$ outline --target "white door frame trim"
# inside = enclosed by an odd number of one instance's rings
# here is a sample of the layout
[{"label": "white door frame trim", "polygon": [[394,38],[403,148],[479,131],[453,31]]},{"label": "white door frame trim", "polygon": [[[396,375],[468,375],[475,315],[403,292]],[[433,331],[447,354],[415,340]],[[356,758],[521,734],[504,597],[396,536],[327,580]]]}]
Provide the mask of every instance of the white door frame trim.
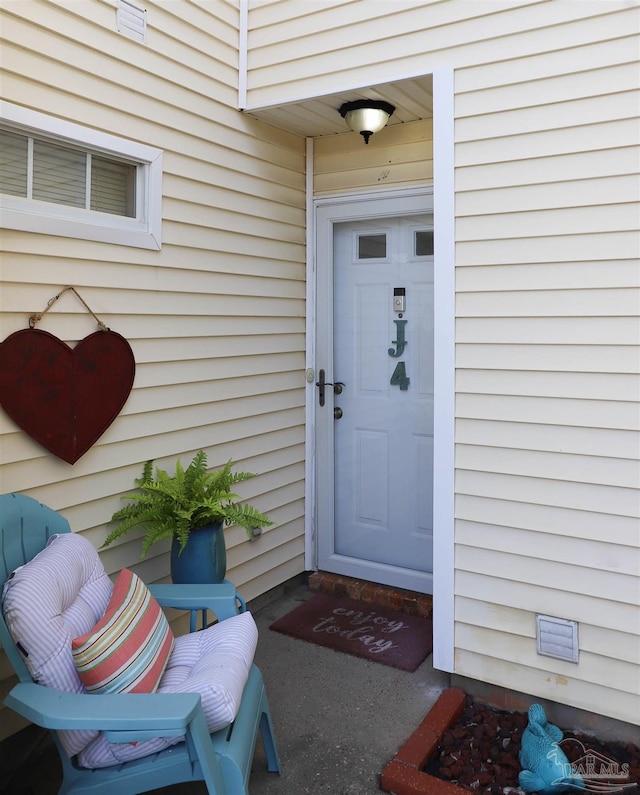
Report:
[{"label": "white door frame trim", "polygon": [[433,111],[434,217],[435,258],[434,281],[434,330],[435,336],[434,381],[435,385],[434,404],[434,460],[439,464],[435,468],[433,510],[434,527],[433,632],[434,641],[433,664],[435,668],[454,673],[454,620],[455,524],[454,520],[455,436],[455,196],[454,173],[454,75],[452,67],[433,71]]},{"label": "white door frame trim", "polygon": [[313,138],[306,138],[306,325],[306,338],[305,379],[306,383],[305,406],[305,571],[317,570],[316,497],[316,449],[315,445],[316,421],[315,367],[316,351],[316,217],[316,211],[313,196]]}]

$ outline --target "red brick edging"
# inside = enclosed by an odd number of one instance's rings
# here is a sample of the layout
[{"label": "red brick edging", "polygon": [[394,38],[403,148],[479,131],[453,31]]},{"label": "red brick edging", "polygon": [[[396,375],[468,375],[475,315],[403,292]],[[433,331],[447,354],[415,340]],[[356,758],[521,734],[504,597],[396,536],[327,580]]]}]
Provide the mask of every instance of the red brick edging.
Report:
[{"label": "red brick edging", "polygon": [[417,729],[400,749],[393,759],[382,772],[381,781],[381,790],[397,795],[460,795],[467,792],[463,788],[425,773],[423,769],[427,761],[436,751],[445,732],[456,721],[463,711],[466,703],[466,693],[459,688],[448,688],[440,696]]}]

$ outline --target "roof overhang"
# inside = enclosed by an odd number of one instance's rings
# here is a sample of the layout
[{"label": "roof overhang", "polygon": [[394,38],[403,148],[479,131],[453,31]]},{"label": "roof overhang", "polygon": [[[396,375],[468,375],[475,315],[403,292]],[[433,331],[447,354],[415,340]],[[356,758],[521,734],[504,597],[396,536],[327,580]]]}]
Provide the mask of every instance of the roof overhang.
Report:
[{"label": "roof overhang", "polygon": [[347,89],[325,95],[296,100],[292,100],[276,105],[245,108],[246,113],[276,127],[307,137],[317,137],[348,132],[344,119],[339,115],[339,108],[345,102],[361,99],[383,100],[392,104],[396,109],[388,122],[388,126],[405,123],[433,117],[433,105],[432,75],[424,75],[410,78],[363,88]]}]

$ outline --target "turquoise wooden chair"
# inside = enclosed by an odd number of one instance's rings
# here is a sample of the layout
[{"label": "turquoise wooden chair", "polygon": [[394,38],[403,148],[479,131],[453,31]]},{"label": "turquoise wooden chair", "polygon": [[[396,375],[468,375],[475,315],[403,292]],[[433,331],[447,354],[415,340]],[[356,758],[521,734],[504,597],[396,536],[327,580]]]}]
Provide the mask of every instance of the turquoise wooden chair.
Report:
[{"label": "turquoise wooden chair", "polygon": [[[63,779],[59,792],[92,795],[131,795],[183,782],[204,780],[210,795],[248,795],[248,783],[257,735],[260,730],[269,772],[280,773],[280,767],[266,693],[260,671],[252,664],[236,718],[232,724],[212,734],[208,733],[199,693],[170,693],[101,695],[63,692],[34,683],[21,653],[14,643],[0,610],[0,641],[19,679],[4,701],[5,705],[35,724],[51,730],[61,758]],[[71,532],[68,522],[53,510],[22,494],[0,494],[0,582],[3,586],[14,570],[28,562],[44,548],[52,535]],[[182,741],[150,756],[109,767],[90,769],[80,766],[76,757],[69,758],[56,734],[60,730],[87,730],[99,730],[112,743],[136,743],[160,737],[185,737]],[[162,585],[149,588],[160,604],[191,611],[191,616],[211,610],[221,622],[245,609],[233,585],[227,581],[218,586]]]}]

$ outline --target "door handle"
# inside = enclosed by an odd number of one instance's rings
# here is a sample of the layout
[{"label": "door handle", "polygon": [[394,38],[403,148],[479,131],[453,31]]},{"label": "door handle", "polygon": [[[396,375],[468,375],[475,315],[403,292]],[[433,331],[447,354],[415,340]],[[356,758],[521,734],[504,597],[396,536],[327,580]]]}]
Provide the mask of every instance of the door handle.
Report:
[{"label": "door handle", "polygon": [[334,394],[341,394],[345,385],[343,382],[327,382],[325,379],[325,370],[320,368],[318,375],[319,379],[316,383],[316,385],[319,389],[319,405],[323,407],[326,401],[325,386],[332,386],[333,388]]},{"label": "door handle", "polygon": [[325,376],[325,370],[320,368],[319,373],[319,379],[316,383],[316,385],[319,389],[319,404],[322,408],[325,404],[325,389],[326,385]]}]

